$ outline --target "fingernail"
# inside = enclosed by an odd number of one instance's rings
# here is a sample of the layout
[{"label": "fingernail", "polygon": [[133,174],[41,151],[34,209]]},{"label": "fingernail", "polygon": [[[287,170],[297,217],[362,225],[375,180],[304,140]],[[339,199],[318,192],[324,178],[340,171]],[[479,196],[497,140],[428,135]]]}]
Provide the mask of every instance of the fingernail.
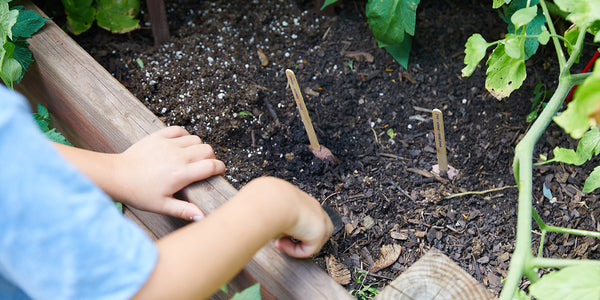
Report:
[{"label": "fingernail", "polygon": [[197,216],[194,216],[190,219],[193,221],[199,221],[203,219],[203,216],[199,215],[195,215]]}]

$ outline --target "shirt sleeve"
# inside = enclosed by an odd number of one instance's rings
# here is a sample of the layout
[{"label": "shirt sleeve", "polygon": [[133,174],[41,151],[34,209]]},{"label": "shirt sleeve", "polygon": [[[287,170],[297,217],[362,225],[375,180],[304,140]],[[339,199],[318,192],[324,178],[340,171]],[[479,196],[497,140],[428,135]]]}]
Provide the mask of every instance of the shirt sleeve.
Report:
[{"label": "shirt sleeve", "polygon": [[[0,277],[34,299],[127,299],[134,295],[146,281],[154,268],[158,254],[156,247],[147,235],[135,224],[120,213],[110,198],[66,161],[46,139],[33,120],[27,103],[23,97],[4,88],[0,88]],[[0,298],[15,292],[8,289],[6,284],[0,284]]]}]

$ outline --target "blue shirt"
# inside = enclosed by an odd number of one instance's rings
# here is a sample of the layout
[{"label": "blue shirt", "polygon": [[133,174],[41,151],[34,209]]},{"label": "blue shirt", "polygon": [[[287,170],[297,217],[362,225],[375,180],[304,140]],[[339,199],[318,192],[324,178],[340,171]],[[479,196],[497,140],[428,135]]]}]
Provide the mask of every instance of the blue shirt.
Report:
[{"label": "blue shirt", "polygon": [[0,86],[0,299],[127,299],[134,295],[149,277],[156,263],[157,249],[147,235],[134,223],[122,215],[108,196],[67,162],[48,141],[33,120],[28,104],[22,96]]}]

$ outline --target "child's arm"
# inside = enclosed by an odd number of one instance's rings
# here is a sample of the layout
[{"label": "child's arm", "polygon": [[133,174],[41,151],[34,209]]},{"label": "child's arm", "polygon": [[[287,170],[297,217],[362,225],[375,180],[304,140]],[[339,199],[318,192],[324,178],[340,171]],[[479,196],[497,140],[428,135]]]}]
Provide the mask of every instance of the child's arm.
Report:
[{"label": "child's arm", "polygon": [[[275,246],[291,256],[298,257],[307,257],[317,253],[332,233],[333,226],[329,218],[320,206],[317,200],[285,181],[263,176],[250,182],[225,204],[202,221],[194,223],[177,230],[158,241],[159,256],[156,267],[147,282],[136,294],[135,299],[206,299],[235,276],[260,248],[276,237],[283,236],[275,241]],[[289,240],[290,235],[301,242],[295,243]]]},{"label": "child's arm", "polygon": [[190,134],[180,126],[171,126],[158,131],[140,140],[122,153],[116,154],[99,153],[59,144],[55,144],[61,154],[114,199],[140,209],[173,216],[190,220],[195,217],[199,220],[203,215],[197,206],[191,203],[173,198],[173,194],[193,182],[205,179],[214,175],[223,173],[225,169],[224,163],[216,159],[211,145],[203,144],[200,138]]}]

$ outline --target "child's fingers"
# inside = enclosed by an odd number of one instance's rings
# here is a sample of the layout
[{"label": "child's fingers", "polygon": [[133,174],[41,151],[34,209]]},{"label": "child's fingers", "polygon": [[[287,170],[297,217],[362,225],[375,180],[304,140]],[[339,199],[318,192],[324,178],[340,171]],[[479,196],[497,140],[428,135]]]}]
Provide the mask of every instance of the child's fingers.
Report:
[{"label": "child's fingers", "polygon": [[183,148],[199,144],[202,144],[202,141],[200,137],[196,135],[183,135],[185,136],[181,136],[174,139],[173,140],[175,144],[176,145],[182,148]]},{"label": "child's fingers", "polygon": [[190,134],[183,127],[177,126],[169,126],[158,131],[155,133],[163,137],[168,138],[175,138],[188,135]]},{"label": "child's fingers", "polygon": [[298,258],[302,258],[309,257],[317,253],[320,248],[316,245],[312,245],[301,242],[296,242],[292,241],[289,237],[283,237],[275,240],[274,245],[276,248],[290,256]]},{"label": "child's fingers", "polygon": [[166,199],[163,205],[162,210],[157,212],[158,213],[164,214],[183,219],[190,221],[197,221],[203,218],[204,216],[203,212],[194,204],[189,202],[170,197]]},{"label": "child's fingers", "polygon": [[196,161],[187,165],[186,176],[188,181],[192,182],[202,180],[218,174],[221,174],[225,172],[225,165],[222,161],[215,159],[201,159],[203,160]]},{"label": "child's fingers", "polygon": [[183,149],[184,153],[184,157],[186,157],[186,161],[190,163],[195,162],[206,159],[214,159],[215,155],[212,146],[205,144],[197,144],[186,147],[188,148]]}]

